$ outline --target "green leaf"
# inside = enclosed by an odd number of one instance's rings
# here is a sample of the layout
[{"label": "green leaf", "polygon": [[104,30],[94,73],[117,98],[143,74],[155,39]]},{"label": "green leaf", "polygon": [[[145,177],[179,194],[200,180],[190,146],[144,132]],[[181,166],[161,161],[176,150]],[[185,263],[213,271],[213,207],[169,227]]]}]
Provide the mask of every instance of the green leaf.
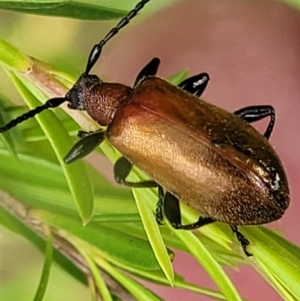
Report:
[{"label": "green leaf", "polygon": [[16,48],[2,39],[0,39],[0,62],[10,69],[13,69],[22,73],[25,73],[30,71],[32,67],[32,63],[29,57],[22,53]]},{"label": "green leaf", "polygon": [[297,300],[300,300],[300,285],[299,287],[300,279],[300,248],[289,242],[288,242],[277,234],[266,228],[260,226],[254,227],[243,227],[246,237],[250,240],[251,244],[250,249],[254,256],[250,261],[254,266],[264,272],[267,271],[266,278],[268,280],[268,274],[278,281],[273,282],[274,285],[280,293],[284,289]]},{"label": "green leaf", "polygon": [[[0,188],[8,193],[17,199],[21,199],[23,203],[31,207],[45,209],[65,215],[77,216],[76,208],[71,196],[66,179],[60,166],[56,163],[47,161],[43,158],[39,158],[34,155],[32,156],[19,153],[17,162],[6,150],[0,149]],[[90,178],[95,188],[95,214],[107,216],[112,216],[112,218],[103,221],[122,222],[122,216],[120,212],[131,215],[136,216],[137,213],[135,204],[128,189],[118,189],[112,185],[90,166],[87,170]],[[127,216],[124,221],[128,221]],[[115,213],[118,216],[114,217]]]},{"label": "green leaf", "polygon": [[45,260],[43,269],[42,274],[38,288],[38,289],[34,298],[34,301],[42,301],[46,291],[47,286],[50,276],[51,267],[52,263],[53,255],[52,236],[49,234],[47,241],[46,252]]},{"label": "green leaf", "polygon": [[116,8],[112,8],[112,5],[108,5],[107,0],[106,3],[102,1],[103,5],[101,5],[100,1],[92,3],[89,3],[85,1],[55,0],[42,1],[28,0],[23,0],[5,1],[1,0],[0,3],[0,9],[10,10],[18,12],[41,15],[72,18],[86,20],[107,20],[112,19],[119,18],[123,17],[127,12]]},{"label": "green leaf", "polygon": [[174,278],[174,273],[169,254],[168,255],[167,249],[163,241],[158,225],[156,221],[153,213],[148,203],[144,199],[148,197],[144,190],[142,193],[140,189],[134,189],[133,192],[144,227],[145,230],[150,243],[155,254],[160,266],[162,269],[171,286],[173,286]]},{"label": "green leaf", "polygon": [[125,274],[122,273],[107,262],[98,256],[94,256],[95,260],[101,268],[107,272],[132,294],[132,295],[136,297],[137,300],[150,301],[162,301],[162,299],[157,296],[148,289],[143,286],[137,282],[136,282]]},{"label": "green leaf", "polygon": [[86,226],[82,226],[78,219],[70,217],[62,216],[44,211],[32,209],[31,214],[38,220],[47,221],[48,224],[59,229],[63,229],[69,233],[82,240],[87,242],[93,246],[100,250],[108,256],[114,258],[118,261],[125,263],[123,264],[134,266],[142,269],[153,270],[159,269],[159,266],[148,241],[146,240],[135,237],[129,234],[122,233],[121,231],[114,230],[102,224],[98,224],[90,223]]},{"label": "green leaf", "polygon": [[[170,284],[168,279],[166,279],[164,272],[160,270],[154,271],[144,270],[138,269],[132,266],[124,265],[118,263],[113,261],[109,261],[112,263],[119,266],[124,269],[148,281],[160,284],[169,286]],[[217,291],[191,284],[186,282],[182,276],[176,274],[173,283],[174,287],[186,289],[202,295],[208,296],[216,300],[228,300],[223,294]]]},{"label": "green leaf", "polygon": [[182,71],[177,73],[169,77],[168,76],[168,81],[174,85],[179,85],[182,81],[186,79],[188,75],[188,70],[184,70]]},{"label": "green leaf", "polygon": [[220,289],[222,293],[226,296],[228,300],[235,301],[240,301],[242,300],[233,284],[232,283],[229,278],[207,249],[193,233],[188,231],[180,230],[174,230],[173,233],[180,239],[184,242],[186,246],[196,259],[207,272]]},{"label": "green leaf", "polygon": [[94,280],[103,300],[104,301],[113,301],[113,299],[106,284],[101,276],[101,271],[100,273],[99,269],[91,257],[81,250],[79,250],[84,257],[91,271]]}]

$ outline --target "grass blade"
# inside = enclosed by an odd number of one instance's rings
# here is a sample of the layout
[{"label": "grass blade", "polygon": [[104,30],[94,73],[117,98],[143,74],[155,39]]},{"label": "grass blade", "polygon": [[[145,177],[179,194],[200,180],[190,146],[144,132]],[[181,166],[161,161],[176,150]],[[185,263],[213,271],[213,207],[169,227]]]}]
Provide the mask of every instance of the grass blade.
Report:
[{"label": "grass blade", "polygon": [[51,267],[52,263],[53,255],[52,236],[49,234],[47,241],[46,250],[45,262],[44,263],[42,274],[38,288],[38,289],[34,298],[34,301],[42,301],[46,291],[47,286],[50,276]]},{"label": "grass blade", "polygon": [[183,241],[187,248],[191,253],[203,267],[207,272],[212,279],[220,289],[222,293],[226,296],[228,300],[235,301],[240,301],[242,300],[233,284],[221,267],[212,256],[210,253],[193,233],[189,231],[179,230],[174,230],[173,232],[177,237]]},{"label": "grass blade", "polygon": [[44,1],[33,1],[29,0],[15,1],[6,1],[1,0],[0,3],[0,9],[10,10],[17,12],[56,17],[64,17],[85,20],[107,20],[111,19],[120,18],[124,16],[126,12],[119,9],[113,8],[111,6],[98,4],[96,2],[92,3],[88,3],[87,1],[52,0]]}]

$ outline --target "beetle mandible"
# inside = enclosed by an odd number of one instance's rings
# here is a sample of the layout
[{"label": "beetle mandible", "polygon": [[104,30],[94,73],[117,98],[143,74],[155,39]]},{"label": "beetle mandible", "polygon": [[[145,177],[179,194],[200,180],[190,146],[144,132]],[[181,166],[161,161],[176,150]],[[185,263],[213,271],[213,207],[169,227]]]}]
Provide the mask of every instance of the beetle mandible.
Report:
[{"label": "beetle mandible", "polygon": [[[49,99],[45,104],[22,115],[0,128],[0,132],[4,132],[47,109],[56,107],[64,102],[68,102],[68,108],[76,110],[86,110],[91,117],[107,129],[94,132],[79,132],[80,139],[65,158],[65,162],[69,163],[86,155],[106,139],[124,155],[114,165],[114,177],[118,183],[131,187],[158,187],[158,203],[156,213],[157,222],[161,224],[164,214],[176,229],[194,229],[216,221],[229,224],[247,256],[251,255],[247,250],[249,242],[238,230],[238,225],[254,225],[267,223],[278,219],[283,215],[289,204],[289,191],[287,179],[281,162],[268,140],[272,132],[275,121],[275,111],[270,105],[250,106],[231,113],[204,101],[199,98],[205,89],[209,80],[208,73],[201,73],[185,80],[177,87],[156,76],[160,61],[157,57],[152,59],[139,73],[132,88],[118,83],[104,83],[98,76],[88,74],[99,58],[104,45],[140,11],[149,0],[142,0],[91,50],[85,71],[70,90],[64,97]],[[179,200],[183,201],[202,215],[194,224],[182,225]],[[134,164],[154,179],[136,183],[125,181]],[[250,125],[250,124],[266,117],[271,119],[263,136]]]}]

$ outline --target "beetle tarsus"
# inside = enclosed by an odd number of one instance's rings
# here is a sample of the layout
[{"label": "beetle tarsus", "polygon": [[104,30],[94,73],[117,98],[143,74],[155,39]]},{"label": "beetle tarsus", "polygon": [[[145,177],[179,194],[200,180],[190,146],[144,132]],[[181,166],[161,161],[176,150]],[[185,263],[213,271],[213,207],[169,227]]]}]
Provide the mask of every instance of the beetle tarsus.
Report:
[{"label": "beetle tarsus", "polygon": [[155,216],[157,224],[159,225],[163,225],[163,206],[164,192],[162,187],[160,186],[158,186],[158,192],[159,200],[158,200],[155,212]]},{"label": "beetle tarsus", "polygon": [[230,226],[234,234],[236,235],[237,239],[240,243],[244,252],[247,257],[253,256],[253,254],[249,253],[247,250],[247,246],[251,245],[248,239],[244,237],[242,233],[238,231],[238,227],[236,225],[232,225]]},{"label": "beetle tarsus", "polygon": [[172,194],[168,192],[166,192],[164,197],[163,200],[163,210],[166,216],[172,225],[175,229],[190,230],[192,230],[203,226],[212,223],[216,221],[211,218],[207,217],[199,217],[198,221],[194,223],[185,225],[182,225],[179,199],[175,196]]},{"label": "beetle tarsus", "polygon": [[200,216],[197,222],[191,224],[183,225],[182,224],[178,225],[177,225],[176,229],[187,230],[191,230],[199,228],[208,224],[215,222],[215,220],[211,218],[205,217]]}]

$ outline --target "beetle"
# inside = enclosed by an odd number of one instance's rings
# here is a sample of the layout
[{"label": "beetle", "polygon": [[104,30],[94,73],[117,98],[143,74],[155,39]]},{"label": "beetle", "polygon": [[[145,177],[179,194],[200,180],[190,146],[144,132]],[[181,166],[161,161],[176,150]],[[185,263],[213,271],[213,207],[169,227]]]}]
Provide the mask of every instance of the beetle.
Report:
[{"label": "beetle", "polygon": [[[249,242],[237,228],[241,225],[251,225],[264,224],[279,219],[288,207],[290,200],[288,183],[282,163],[268,140],[273,130],[275,122],[275,109],[270,105],[250,106],[231,113],[200,99],[209,81],[209,75],[203,72],[187,79],[175,86],[156,76],[160,62],[159,58],[154,58],[140,71],[132,87],[116,83],[104,83],[98,76],[88,74],[100,56],[103,46],[142,9],[149,0],[142,0],[91,50],[85,71],[64,97],[49,99],[45,104],[18,117],[0,128],[0,132],[4,132],[47,109],[56,107],[68,101],[68,108],[76,110],[85,110],[101,126],[107,128],[92,132],[78,132],[80,139],[66,156],[65,162],[70,163],[85,156],[106,139],[124,155],[114,165],[114,177],[118,183],[131,187],[156,187],[158,191],[158,200],[156,212],[156,221],[161,224],[164,216],[168,219],[174,228],[188,230],[197,228],[217,221],[229,224],[247,256],[253,255],[246,250]],[[197,222],[182,225],[179,200],[181,200],[201,214]],[[134,164],[150,176],[151,180],[134,183],[126,180]],[[265,131],[262,135],[249,124],[267,117],[271,118]]]}]

